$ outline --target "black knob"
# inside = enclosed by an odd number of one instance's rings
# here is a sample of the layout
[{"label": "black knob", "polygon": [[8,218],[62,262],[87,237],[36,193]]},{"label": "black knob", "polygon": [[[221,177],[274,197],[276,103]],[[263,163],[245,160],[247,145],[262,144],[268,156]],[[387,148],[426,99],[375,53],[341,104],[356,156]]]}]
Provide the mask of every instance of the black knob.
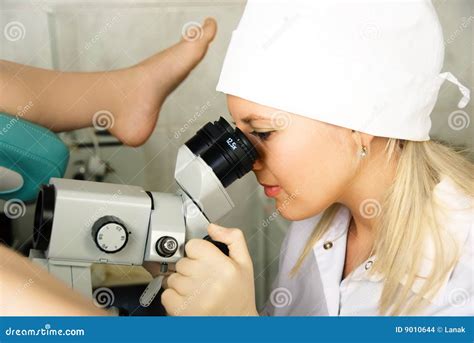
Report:
[{"label": "black knob", "polygon": [[156,250],[159,255],[163,257],[170,257],[174,255],[178,249],[178,243],[176,239],[170,236],[163,236],[156,242],[155,247]]},{"label": "black knob", "polygon": [[223,253],[228,256],[229,256],[229,251],[228,246],[224,243],[218,241],[212,240],[212,238],[208,235],[203,238],[203,239],[212,243]]}]

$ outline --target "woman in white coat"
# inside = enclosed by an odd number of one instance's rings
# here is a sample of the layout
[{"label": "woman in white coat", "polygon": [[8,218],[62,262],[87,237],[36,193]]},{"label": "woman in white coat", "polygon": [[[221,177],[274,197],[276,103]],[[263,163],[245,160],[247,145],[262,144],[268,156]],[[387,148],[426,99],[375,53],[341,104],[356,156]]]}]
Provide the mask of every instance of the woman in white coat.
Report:
[{"label": "woman in white coat", "polygon": [[[217,89],[227,95],[229,109],[238,127],[244,131],[257,146],[260,156],[253,169],[267,196],[274,197],[279,214],[293,222],[281,247],[279,271],[266,307],[260,311],[261,315],[473,315],[473,164],[450,148],[430,139],[431,115],[441,84],[447,79],[458,86],[463,96],[458,106],[465,107],[469,100],[469,91],[449,73],[442,73],[444,50],[442,31],[431,1],[255,1],[249,0],[241,21],[232,36]],[[193,239],[186,246],[187,257],[177,263],[176,272],[168,278],[162,301],[170,315],[256,315],[252,262],[241,230],[210,225],[209,232],[212,237],[229,245],[231,257],[226,257],[208,242]],[[459,110],[456,114],[467,115],[463,118],[449,118],[451,126],[459,120],[468,120],[467,113]]]}]

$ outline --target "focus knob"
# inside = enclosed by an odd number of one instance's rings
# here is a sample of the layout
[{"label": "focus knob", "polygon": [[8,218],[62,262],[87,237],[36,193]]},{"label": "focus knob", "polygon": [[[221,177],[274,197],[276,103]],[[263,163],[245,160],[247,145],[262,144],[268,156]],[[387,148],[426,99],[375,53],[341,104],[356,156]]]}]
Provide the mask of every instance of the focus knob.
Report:
[{"label": "focus knob", "polygon": [[176,239],[170,236],[162,236],[156,243],[155,247],[156,251],[160,256],[165,257],[170,257],[174,255],[178,249],[178,243]]},{"label": "focus knob", "polygon": [[112,216],[105,216],[100,218],[93,224],[92,229],[92,236],[97,247],[102,251],[106,253],[115,253],[123,249],[126,245],[128,241],[128,233],[127,229],[125,225],[119,218]]}]

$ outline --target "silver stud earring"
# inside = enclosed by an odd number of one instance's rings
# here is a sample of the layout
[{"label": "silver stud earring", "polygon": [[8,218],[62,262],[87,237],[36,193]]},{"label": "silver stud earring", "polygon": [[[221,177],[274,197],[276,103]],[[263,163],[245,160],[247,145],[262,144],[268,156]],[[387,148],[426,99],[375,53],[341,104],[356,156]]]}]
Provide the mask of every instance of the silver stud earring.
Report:
[{"label": "silver stud earring", "polygon": [[368,151],[366,146],[362,146],[360,153],[360,157],[363,158],[365,158],[367,156],[368,152]]}]

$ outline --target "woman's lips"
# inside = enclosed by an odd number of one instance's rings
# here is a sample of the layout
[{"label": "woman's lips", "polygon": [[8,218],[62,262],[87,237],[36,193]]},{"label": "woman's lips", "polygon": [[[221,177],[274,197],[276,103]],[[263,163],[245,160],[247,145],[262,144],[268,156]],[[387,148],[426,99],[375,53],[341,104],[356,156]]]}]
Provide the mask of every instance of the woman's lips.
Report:
[{"label": "woman's lips", "polygon": [[262,184],[262,185],[264,188],[265,195],[268,197],[273,197],[277,196],[280,192],[281,190],[280,186],[273,186]]}]

